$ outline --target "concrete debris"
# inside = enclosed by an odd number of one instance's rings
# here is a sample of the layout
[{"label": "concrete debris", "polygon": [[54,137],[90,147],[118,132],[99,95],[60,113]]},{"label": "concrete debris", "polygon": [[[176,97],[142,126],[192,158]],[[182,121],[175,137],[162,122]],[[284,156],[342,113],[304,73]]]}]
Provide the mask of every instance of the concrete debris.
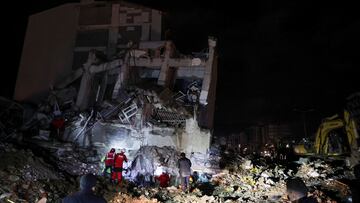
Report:
[{"label": "concrete debris", "polygon": [[156,109],[154,114],[154,118],[157,122],[158,123],[165,123],[170,125],[171,126],[184,126],[186,122],[186,118],[183,115],[168,111],[160,109]]},{"label": "concrete debris", "polygon": [[0,178],[1,182],[0,187],[0,202],[38,202],[42,197],[40,197],[46,193],[48,203],[49,202],[54,202],[60,199],[70,191],[74,191],[75,189],[73,185],[71,179],[65,179],[65,175],[59,172],[45,160],[34,154],[31,150],[17,149],[14,145],[6,143],[0,143],[0,157],[2,164],[0,164]]},{"label": "concrete debris", "polygon": [[346,174],[344,174],[344,170],[343,166],[339,167],[334,167],[328,164],[321,160],[316,160],[308,163],[304,162],[300,165],[300,166],[295,176],[302,178],[305,182],[309,183],[315,181],[319,179],[325,179],[330,177],[328,176],[336,176],[336,178],[342,178],[342,176],[346,176]]},{"label": "concrete debris", "polygon": [[[105,197],[108,202],[256,202],[288,202],[286,191],[286,180],[296,177],[301,178],[309,189],[309,194],[322,202],[335,200],[340,201],[348,198],[350,189],[341,179],[351,180],[354,176],[345,166],[321,160],[301,159],[295,163],[285,163],[276,159],[272,150],[268,147],[261,155],[237,152],[215,144],[210,146],[211,130],[200,127],[201,115],[208,115],[201,112],[208,103],[207,98],[209,84],[197,79],[182,78],[176,88],[170,89],[169,85],[165,85],[171,77],[166,75],[169,67],[161,65],[159,82],[164,86],[143,84],[132,85],[121,80],[111,100],[105,100],[104,94],[110,94],[98,85],[95,102],[80,95],[92,95],[86,93],[93,76],[88,70],[82,80],[81,94],[73,87],[51,91],[48,97],[37,106],[23,105],[0,97],[0,140],[13,141],[26,150],[20,150],[14,145],[0,142],[0,159],[4,164],[0,164],[0,201],[15,202],[55,202],[78,189],[78,180],[74,179],[84,174],[92,173],[100,176],[97,193]],[[123,176],[125,180],[121,188],[109,183],[107,178],[102,176],[104,167],[103,158],[110,148],[124,150],[129,160],[124,166]],[[185,193],[181,190],[177,162],[180,152],[185,152],[192,163],[193,174],[190,179],[191,188],[189,193]],[[155,177],[164,172],[170,174],[170,187],[159,188]],[[92,53],[93,57],[92,71],[107,65],[98,53]],[[181,66],[187,67],[187,60],[179,61],[169,59],[173,67],[179,67],[179,75],[186,75],[185,69],[181,72]],[[57,119],[62,119],[64,125],[62,129],[54,129],[51,124]],[[126,65],[122,64],[120,79],[132,77],[126,70]],[[129,55],[139,59],[144,57],[145,51],[137,50]],[[204,65],[202,59],[191,62]],[[330,195],[328,191],[337,195]]]},{"label": "concrete debris", "polygon": [[121,203],[125,202],[138,203],[155,203],[160,202],[156,200],[158,199],[151,199],[153,200],[148,199],[144,196],[137,197],[133,197],[130,195],[119,192],[114,198],[109,201],[111,203]]},{"label": "concrete debris", "polygon": [[196,81],[194,81],[194,82],[188,85],[187,90],[187,100],[192,103],[197,103],[199,100],[200,93],[201,91],[200,92],[201,89]]},{"label": "concrete debris", "polygon": [[[87,109],[80,111],[76,104],[75,100],[77,92],[75,88],[71,87],[64,89],[51,90],[48,97],[36,107],[25,107],[10,101],[6,101],[7,106],[17,106],[20,110],[24,109],[24,113],[20,115],[21,124],[13,124],[9,125],[0,119],[0,127],[2,130],[3,138],[13,138],[17,130],[21,131],[26,137],[41,140],[59,140],[68,142],[72,142],[81,147],[93,147],[101,142],[103,148],[101,152],[106,151],[110,146],[114,144],[112,140],[120,131],[125,132],[131,137],[132,150],[138,150],[141,145],[146,145],[169,146],[188,152],[197,152],[206,153],[210,146],[211,130],[199,127],[199,119],[196,115],[200,115],[198,106],[201,84],[198,80],[190,80],[186,79],[175,92],[166,87],[161,87],[157,85],[150,85],[145,88],[140,88],[141,85],[135,86],[128,85],[120,88],[116,98],[110,101],[105,100],[97,101]],[[53,123],[58,120],[63,121],[64,126],[55,130]],[[112,129],[113,125],[117,125],[117,133]],[[151,133],[162,129],[160,133],[156,134]],[[121,148],[130,147],[126,145]],[[5,128],[8,132],[4,133]],[[161,139],[158,142],[153,141]]]},{"label": "concrete debris", "polygon": [[23,119],[24,109],[22,105],[14,101],[7,99],[3,97],[0,97],[0,140],[4,140],[8,138],[13,134],[16,133],[17,128],[22,125]]},{"label": "concrete debris", "polygon": [[75,88],[71,86],[70,87],[56,90],[52,90],[49,95],[47,99],[48,103],[51,106],[55,106],[53,105],[58,104],[62,109],[68,106],[72,106],[75,102],[76,96],[77,96],[77,92]]},{"label": "concrete debris", "polygon": [[137,112],[138,111],[137,104],[133,102],[133,103],[126,107],[122,109],[121,110],[121,114],[120,112],[119,117],[122,123],[130,123],[131,116],[132,118]]},{"label": "concrete debris", "polygon": [[52,119],[51,115],[41,112],[36,112],[29,120],[25,122],[21,128],[21,130],[26,131],[26,130],[37,129],[48,129],[50,125]]},{"label": "concrete debris", "polygon": [[[198,152],[205,153],[209,149],[211,136],[210,131],[199,127],[193,106],[187,106],[186,102],[181,104],[176,101],[173,93],[168,88],[162,91],[149,89],[143,89],[136,87],[129,87],[126,89],[121,89],[118,99],[113,101],[105,101],[95,106],[87,111],[79,112],[69,109],[65,112],[60,106],[59,110],[65,119],[65,126],[63,131],[54,136],[51,128],[49,128],[50,123],[55,117],[52,113],[40,110],[34,113],[23,128],[23,130],[27,130],[34,129],[33,138],[47,140],[51,140],[55,139],[74,143],[79,146],[84,147],[92,147],[96,146],[104,149],[99,149],[102,153],[115,144],[122,148],[129,148],[132,150],[137,150],[143,145],[169,146],[174,147],[178,150],[183,150],[189,152]],[[48,139],[47,131],[50,131]],[[75,113],[71,116],[69,112]]]},{"label": "concrete debris", "polygon": [[[250,159],[240,156],[233,159],[233,163],[230,164],[223,170],[207,175],[209,182],[198,177],[204,177],[204,171],[197,171],[201,174],[197,177],[194,172],[191,193],[187,194],[181,192],[178,187],[173,187],[166,188],[166,192],[155,188],[148,188],[143,191],[139,190],[138,192],[143,195],[141,198],[147,197],[147,201],[154,202],[155,201],[165,202],[172,200],[171,202],[288,202],[285,183],[288,178],[299,176],[304,169],[304,164],[292,169],[286,166],[278,164],[268,165],[260,163],[255,159]],[[313,176],[305,177],[304,180],[309,188],[309,195],[317,198],[319,202],[330,201],[338,201],[345,200],[349,195],[349,187],[345,184],[338,181],[328,181],[321,176]],[[144,167],[142,169],[134,167],[135,171],[142,171],[151,174],[159,164],[161,157],[165,154],[174,156],[175,152],[168,153],[173,150],[154,148],[144,147],[139,153],[137,157],[136,165],[140,167],[141,163],[139,160],[143,160],[144,165],[153,167],[148,168]],[[342,173],[344,174],[331,174],[335,171],[324,170],[329,166],[324,162],[316,160],[307,162],[316,166],[312,171],[320,174],[327,173],[326,177],[330,179],[335,179],[340,177],[353,178],[350,174]],[[338,196],[329,196],[325,194],[331,188],[334,193],[338,192]],[[167,172],[172,173],[171,168],[174,167],[169,164],[165,166]],[[150,160],[154,160],[154,164],[150,163]],[[294,175],[293,170],[298,172]],[[318,181],[309,181],[311,179]],[[178,186],[175,181],[174,185]],[[153,154],[148,156],[145,154]],[[167,160],[174,160],[172,158]]]},{"label": "concrete debris", "polygon": [[94,155],[95,152],[91,151],[79,150],[73,150],[71,151],[57,151],[56,153],[58,156],[57,164],[59,164],[59,168],[62,170],[67,172],[72,175],[77,175],[77,176],[88,173],[92,173],[97,174],[101,172],[100,167],[101,169],[100,163],[99,165],[101,157],[99,156]]},{"label": "concrete debris", "polygon": [[35,140],[27,140],[27,142],[35,146],[39,147],[51,157],[50,162],[58,166],[58,170],[63,171],[70,175],[77,176],[88,173],[92,173],[96,174],[101,173],[101,155],[98,155],[96,150],[91,150],[82,148],[78,148],[74,145],[70,143],[65,144],[57,141],[46,142],[48,141]]},{"label": "concrete debris", "polygon": [[[91,48],[91,46],[75,47],[79,55],[72,61],[64,62],[59,68],[66,64],[79,64],[65,71],[53,70],[60,73],[69,74],[67,78],[60,79],[61,74],[55,74],[48,80],[43,80],[28,91],[20,76],[15,98],[22,99],[34,97],[34,101],[43,101],[34,105],[22,104],[0,97],[0,202],[59,202],[62,198],[78,189],[79,176],[90,173],[98,175],[97,194],[101,195],[109,202],[195,202],[289,202],[286,192],[286,181],[293,178],[301,178],[309,190],[309,195],[314,197],[320,202],[343,201],[349,197],[349,186],[342,180],[353,180],[353,175],[347,167],[342,164],[321,160],[301,159],[296,163],[276,160],[275,145],[271,144],[264,147],[261,156],[257,154],[249,154],[250,146],[245,146],[240,152],[224,148],[217,145],[211,145],[215,105],[217,69],[216,38],[208,37],[208,50],[188,56],[181,55],[172,41],[147,41],[149,34],[142,36],[139,42],[118,42],[117,36],[123,36],[122,31],[111,26],[108,47],[101,51]],[[124,163],[123,174],[124,180],[120,187],[109,182],[109,178],[103,176],[104,164],[103,158],[110,148],[124,151],[129,161]],[[190,191],[186,192],[181,191],[177,162],[182,151],[192,162],[192,174],[190,178]],[[153,27],[161,17],[155,12],[151,12],[153,23],[146,19],[149,11],[138,16],[130,6],[132,12],[121,12],[116,15],[128,14],[132,18],[147,21],[141,32]],[[31,60],[20,64],[24,65],[18,75],[28,77],[26,68],[39,70],[48,69],[50,63],[36,64]],[[161,188],[155,177],[165,172],[171,176],[170,187]],[[87,61],[80,61],[85,49],[90,48]],[[45,71],[33,71],[32,78],[42,78],[46,75],[36,74]],[[111,4],[110,11],[120,11],[119,4]],[[45,96],[43,90],[50,86],[49,94]],[[80,10],[94,8],[91,3]],[[129,26],[126,31],[133,31],[134,27]],[[152,39],[161,38],[150,33]],[[257,132],[266,128],[254,128]],[[47,57],[59,61],[56,57]]]},{"label": "concrete debris", "polygon": [[177,93],[173,95],[174,100],[178,102],[184,103],[185,100],[184,100],[186,96],[182,91],[178,91]]},{"label": "concrete debris", "polygon": [[[288,202],[285,181],[294,177],[301,177],[309,189],[309,195],[317,198],[319,202],[332,201],[342,201],[350,196],[349,186],[339,180],[354,178],[344,167],[341,171],[330,163],[318,160],[308,160],[306,163],[286,166],[278,163],[266,164],[263,158],[250,156],[244,157],[229,152],[225,152],[214,146],[205,157],[220,160],[225,153],[229,156],[225,158],[228,163],[223,169],[212,167],[204,162],[205,158],[199,153],[193,153],[188,155],[193,164],[193,173],[190,184],[191,186],[190,193],[184,193],[179,187],[177,162],[179,153],[174,147],[143,146],[136,152],[125,151],[132,159],[125,166],[124,174],[125,182],[121,188],[109,183],[107,179],[99,176],[99,182],[96,193],[103,195],[108,202],[255,202]],[[97,154],[94,150],[78,148],[72,144],[40,140],[32,140],[32,144],[36,149],[37,157],[32,150],[19,150],[13,144],[0,143],[0,158],[5,164],[0,166],[0,177],[3,183],[0,187],[0,199],[17,202],[22,200],[30,202],[56,202],[70,193],[77,190],[78,181],[72,177],[88,173],[102,174],[102,168],[101,155]],[[171,186],[166,188],[159,188],[154,177],[164,171],[171,175]],[[47,155],[46,159],[38,158]],[[315,172],[319,176],[313,176]]]},{"label": "concrete debris", "polygon": [[112,116],[116,114],[119,110],[122,104],[123,103],[116,104],[112,104],[109,102],[105,101],[104,103],[103,101],[102,110],[98,113],[101,115],[101,119],[106,120],[110,118]]},{"label": "concrete debris", "polygon": [[[146,146],[142,146],[137,152],[131,164],[130,169],[129,178],[136,182],[140,185],[153,185],[155,182],[155,176],[159,176],[163,172],[169,173],[172,178],[172,184],[178,184],[178,180],[175,178],[179,176],[177,165],[177,161],[179,157],[178,152],[174,148],[170,147],[166,147]],[[145,179],[148,178],[148,180]]]}]

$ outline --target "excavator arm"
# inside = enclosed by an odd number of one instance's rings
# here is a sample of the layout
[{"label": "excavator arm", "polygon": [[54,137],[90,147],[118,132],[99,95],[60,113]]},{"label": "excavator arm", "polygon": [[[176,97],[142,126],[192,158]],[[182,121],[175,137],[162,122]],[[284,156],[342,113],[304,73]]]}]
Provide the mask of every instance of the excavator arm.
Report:
[{"label": "excavator arm", "polygon": [[338,115],[335,115],[335,116],[328,118],[324,119],[324,120],[319,127],[316,133],[315,144],[314,146],[316,155],[317,154],[328,154],[329,146],[329,133],[333,130],[340,128],[344,126],[344,123],[342,119],[340,119]]},{"label": "excavator arm", "polygon": [[324,119],[324,120],[319,127],[316,133],[315,146],[314,144],[315,154],[329,155],[329,142],[330,132],[337,129],[344,128],[344,130],[346,134],[347,141],[350,147],[351,152],[352,154],[357,153],[358,149],[357,141],[358,137],[358,135],[357,130],[355,122],[350,116],[349,112],[345,110],[344,112],[344,116],[345,117],[341,118],[337,115]]},{"label": "excavator arm", "polygon": [[[355,120],[352,118],[347,110],[345,110],[343,117],[336,115],[324,119],[317,130],[315,140],[314,146],[313,147],[315,154],[310,153],[305,149],[304,145],[298,145],[294,147],[294,152],[299,155],[322,155],[326,156],[333,155],[344,155],[351,152],[350,157],[345,158],[349,161],[350,166],[353,166],[359,163],[360,155],[358,145],[358,140],[359,136]],[[342,129],[345,134],[346,134],[344,138],[348,144],[348,147],[345,153],[339,152],[341,153],[334,153],[329,150],[331,135],[332,137],[332,131],[336,131],[338,129]],[[339,143],[342,144],[347,144],[347,143]],[[345,148],[347,146],[341,146]]]},{"label": "excavator arm", "polygon": [[356,150],[358,149],[358,145],[357,140],[359,137],[357,129],[355,120],[351,119],[348,111],[345,111],[344,114],[345,129],[346,131],[349,143],[352,150]]}]

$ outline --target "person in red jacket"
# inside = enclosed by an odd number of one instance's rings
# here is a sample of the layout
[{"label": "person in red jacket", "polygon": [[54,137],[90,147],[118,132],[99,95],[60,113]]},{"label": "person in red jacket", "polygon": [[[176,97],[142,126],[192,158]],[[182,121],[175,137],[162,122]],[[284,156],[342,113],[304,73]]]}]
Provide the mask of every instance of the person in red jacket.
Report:
[{"label": "person in red jacket", "polygon": [[59,116],[55,116],[53,120],[51,122],[51,131],[55,138],[60,139],[65,129],[65,120],[62,116],[58,115]]},{"label": "person in red jacket", "polygon": [[110,174],[112,174],[112,171],[114,166],[115,154],[116,156],[115,150],[116,149],[112,148],[111,149],[106,155],[104,163],[105,161],[105,168],[103,172],[103,173],[105,177],[110,169]]},{"label": "person in red jacket", "polygon": [[164,170],[161,175],[157,177],[156,178],[157,181],[158,179],[160,187],[164,188],[168,187],[170,182],[170,178],[169,174],[167,174]]},{"label": "person in red jacket", "polygon": [[115,157],[114,162],[114,166],[112,174],[112,180],[115,182],[117,178],[117,182],[120,186],[121,185],[122,179],[123,164],[124,160],[126,162],[128,161],[126,155],[125,156],[123,149],[121,152],[116,154]]}]

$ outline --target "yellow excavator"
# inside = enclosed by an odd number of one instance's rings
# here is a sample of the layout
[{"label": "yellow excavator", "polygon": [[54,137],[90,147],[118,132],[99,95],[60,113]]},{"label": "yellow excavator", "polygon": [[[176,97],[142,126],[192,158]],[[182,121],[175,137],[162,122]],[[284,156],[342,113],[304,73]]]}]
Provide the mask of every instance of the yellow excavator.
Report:
[{"label": "yellow excavator", "polygon": [[358,131],[355,120],[350,116],[349,112],[345,110],[343,117],[336,115],[324,119],[317,130],[314,144],[312,149],[306,149],[304,145],[295,145],[294,150],[295,154],[302,156],[316,156],[331,157],[344,158],[349,166],[353,166],[359,163],[360,156],[358,142],[359,136]]}]

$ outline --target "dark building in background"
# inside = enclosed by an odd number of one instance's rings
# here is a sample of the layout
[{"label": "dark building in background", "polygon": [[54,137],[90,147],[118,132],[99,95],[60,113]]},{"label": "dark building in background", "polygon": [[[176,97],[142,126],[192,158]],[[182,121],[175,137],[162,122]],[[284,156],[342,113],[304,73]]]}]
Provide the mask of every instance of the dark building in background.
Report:
[{"label": "dark building in background", "polygon": [[104,2],[86,1],[79,3],[69,3],[35,14],[29,17],[25,40],[15,88],[14,99],[20,101],[30,101],[37,102],[48,92],[50,87],[55,85],[67,76],[74,70],[81,68],[83,63],[87,60],[88,52],[94,49],[106,52],[107,56],[111,56],[126,46],[129,41],[137,42],[142,41],[157,41],[161,39],[161,25],[162,17],[160,11],[121,1]]},{"label": "dark building in background", "polygon": [[293,140],[298,140],[301,138],[296,130],[297,126],[291,123],[287,123],[281,122],[283,123],[266,123],[254,125],[246,128],[242,131],[238,133],[234,133],[229,136],[227,142],[229,147],[239,147],[246,148],[252,151],[256,151],[261,150],[262,147],[267,144],[273,144],[275,145],[289,143]]}]

